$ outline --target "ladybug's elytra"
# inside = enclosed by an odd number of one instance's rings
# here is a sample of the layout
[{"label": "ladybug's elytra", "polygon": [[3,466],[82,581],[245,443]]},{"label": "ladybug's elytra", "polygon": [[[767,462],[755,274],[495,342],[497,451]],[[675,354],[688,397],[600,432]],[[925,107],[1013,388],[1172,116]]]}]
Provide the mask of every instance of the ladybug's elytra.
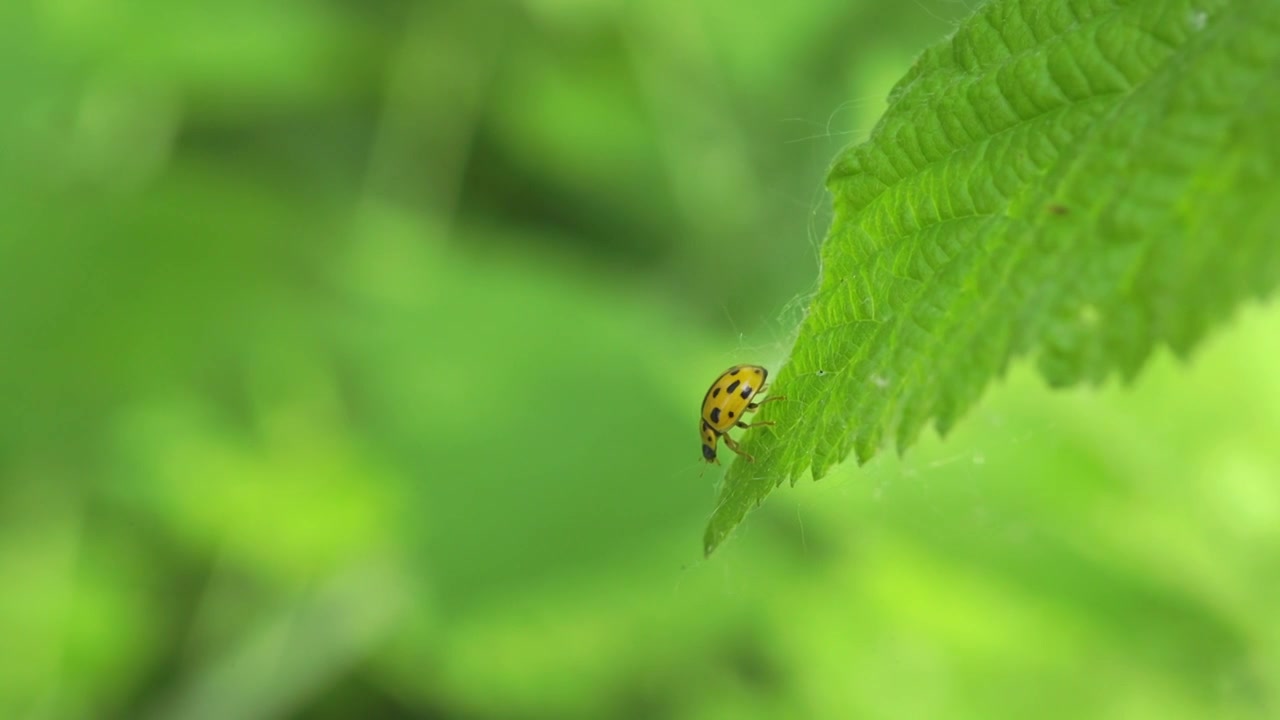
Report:
[{"label": "ladybug's elytra", "polygon": [[758,402],[753,401],[755,397],[766,390],[767,369],[754,365],[738,365],[728,369],[716,379],[706,393],[702,405],[700,429],[703,459],[710,463],[719,464],[716,454],[717,441],[722,437],[730,449],[752,462],[755,458],[740,450],[738,443],[726,433],[735,426],[745,428],[775,424],[771,421],[747,423],[742,419],[746,413],[756,411],[762,404],[775,400],[785,400],[783,396],[770,397]]}]

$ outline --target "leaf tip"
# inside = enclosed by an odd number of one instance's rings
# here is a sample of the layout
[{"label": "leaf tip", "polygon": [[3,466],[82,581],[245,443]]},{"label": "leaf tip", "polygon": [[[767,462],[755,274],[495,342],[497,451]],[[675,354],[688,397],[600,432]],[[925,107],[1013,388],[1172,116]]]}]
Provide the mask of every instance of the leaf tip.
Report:
[{"label": "leaf tip", "polygon": [[724,538],[724,533],[717,528],[713,520],[708,527],[703,539],[703,543],[704,557],[709,558],[718,547]]}]

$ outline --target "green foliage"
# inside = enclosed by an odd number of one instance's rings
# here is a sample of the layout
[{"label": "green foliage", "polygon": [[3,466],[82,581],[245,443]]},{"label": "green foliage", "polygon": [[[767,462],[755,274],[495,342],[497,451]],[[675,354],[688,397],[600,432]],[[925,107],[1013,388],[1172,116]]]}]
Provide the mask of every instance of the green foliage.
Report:
[{"label": "green foliage", "polygon": [[852,452],[864,463],[891,437],[900,452],[912,445],[930,420],[944,434],[1016,357],[1033,353],[1043,376],[1054,387],[1136,375],[1154,348],[1165,344],[1182,356],[1239,301],[1267,293],[1280,277],[1280,252],[1272,230],[1280,220],[1280,146],[1272,138],[1280,122],[1280,16],[1271,2],[1003,0],[984,7],[947,40],[926,52],[890,94],[890,106],[867,142],[839,155],[828,178],[836,212],[822,251],[822,275],[788,362],[777,375],[773,390],[790,398],[761,412],[776,428],[748,433],[745,448],[757,462],[736,462],[729,470],[704,542],[708,553],[776,486],[810,471],[817,479]]},{"label": "green foliage", "polygon": [[693,405],[716,370],[783,355],[777,309],[813,278],[826,197],[817,179],[850,134],[871,130],[908,59],[954,28],[972,3],[946,0],[781,2],[748,14],[733,0],[582,2],[181,3],[125,0],[118,2],[0,3],[0,424],[0,719],[301,720],[362,717],[573,718],[1077,718],[1274,720],[1280,691],[1280,619],[1274,611],[1280,555],[1280,306],[1245,309],[1229,331],[1202,344],[1192,368],[1158,352],[1131,387],[1068,389],[1047,403],[1030,363],[1019,363],[945,440],[925,432],[906,458],[889,453],[774,497],[711,563],[697,541],[716,490],[697,453]]}]

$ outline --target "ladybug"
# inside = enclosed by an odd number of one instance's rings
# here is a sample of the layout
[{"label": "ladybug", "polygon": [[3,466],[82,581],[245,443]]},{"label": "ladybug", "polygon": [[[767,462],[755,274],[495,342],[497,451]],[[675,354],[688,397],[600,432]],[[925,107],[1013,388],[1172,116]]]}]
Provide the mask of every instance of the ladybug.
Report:
[{"label": "ladybug", "polygon": [[783,396],[770,397],[758,403],[752,400],[766,389],[767,368],[754,365],[737,365],[728,369],[717,378],[708,390],[702,403],[700,429],[703,459],[710,463],[719,464],[716,453],[717,441],[722,437],[730,449],[752,462],[754,458],[740,449],[738,443],[726,433],[735,426],[745,428],[776,424],[771,421],[747,423],[742,420],[746,413],[756,411],[762,404],[775,400],[785,400]]}]

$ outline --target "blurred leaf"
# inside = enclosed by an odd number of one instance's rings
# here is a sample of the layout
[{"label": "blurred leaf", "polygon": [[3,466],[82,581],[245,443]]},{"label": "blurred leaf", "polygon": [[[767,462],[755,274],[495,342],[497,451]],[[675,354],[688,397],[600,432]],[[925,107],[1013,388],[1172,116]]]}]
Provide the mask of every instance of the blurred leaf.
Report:
[{"label": "blurred leaf", "polygon": [[[436,243],[429,229],[390,209],[371,206],[360,221],[360,238],[340,270],[351,304],[340,318],[344,379],[356,421],[374,440],[374,448],[402,472],[424,568],[429,568],[446,613],[466,608],[498,587],[515,586],[583,566],[621,562],[674,527],[697,528],[706,486],[689,481],[696,471],[695,436],[681,420],[689,412],[664,369],[651,362],[653,339],[660,337],[672,355],[686,358],[702,349],[703,339],[681,329],[661,299],[604,272],[590,279],[567,272],[570,267],[529,256],[460,253]],[[465,237],[473,247],[487,247],[482,233],[471,229]]]},{"label": "blurred leaf", "polygon": [[159,584],[154,565],[140,561],[139,547],[123,532],[108,532],[85,511],[85,502],[70,490],[66,477],[55,466],[31,466],[23,469],[19,481],[0,485],[0,585],[18,590],[0,596],[0,631],[5,639],[5,652],[0,654],[0,717],[79,717],[99,714],[86,710],[116,706],[137,689],[146,667],[154,662],[155,646],[166,630],[166,611],[158,597],[143,590]]},{"label": "blurred leaf", "polygon": [[1240,300],[1267,293],[1280,275],[1280,257],[1269,231],[1280,218],[1280,147],[1269,139],[1280,118],[1280,97],[1269,88],[1280,69],[1280,19],[1269,2],[1155,2],[1078,4],[1009,0],[988,5],[946,42],[926,52],[891,94],[891,106],[868,142],[839,156],[828,180],[837,211],[822,253],[824,274],[775,391],[792,398],[765,411],[779,426],[749,434],[746,448],[758,462],[731,466],[704,542],[709,553],[774,486],[810,470],[816,479],[854,450],[865,463],[892,431],[899,451],[911,446],[929,420],[945,433],[1014,357],[1037,351],[1041,373],[1053,386],[1101,380],[1116,371],[1132,379],[1155,346],[1167,344],[1183,355]]},{"label": "blurred leaf", "polygon": [[243,719],[292,717],[308,698],[365,657],[386,638],[405,602],[403,579],[393,566],[375,559],[367,565],[338,574],[297,600],[288,610],[257,623],[239,638],[235,648],[210,661],[194,676],[177,689],[148,716],[157,720],[196,720],[234,717]]},{"label": "blurred leaf", "polygon": [[186,90],[187,99],[201,103],[202,112],[229,111],[234,115],[282,107],[312,98],[330,95],[364,68],[353,59],[364,40],[361,26],[331,3],[264,3],[236,0],[213,7],[200,4],[177,4],[148,0],[131,0],[117,3],[44,3],[40,14],[42,33],[54,47],[73,57],[131,75],[138,80],[177,82]]}]

